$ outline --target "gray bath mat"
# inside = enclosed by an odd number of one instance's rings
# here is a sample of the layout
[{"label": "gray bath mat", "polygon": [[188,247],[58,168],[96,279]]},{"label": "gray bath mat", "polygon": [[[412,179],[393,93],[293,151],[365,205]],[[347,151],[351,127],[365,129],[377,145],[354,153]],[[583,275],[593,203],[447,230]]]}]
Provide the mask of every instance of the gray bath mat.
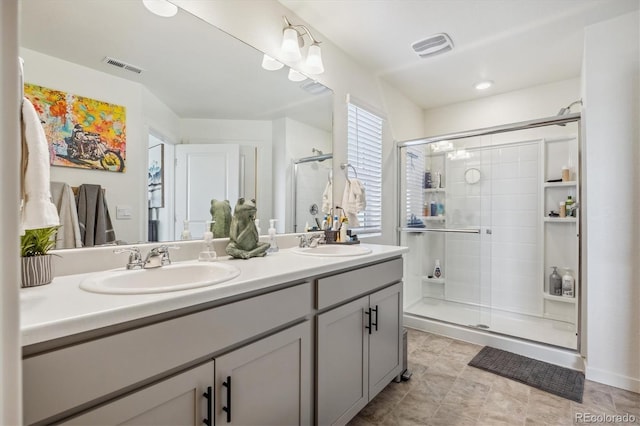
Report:
[{"label": "gray bath mat", "polygon": [[486,346],[470,361],[468,365],[488,371],[573,401],[582,403],[584,384],[584,373],[558,366],[505,351]]}]

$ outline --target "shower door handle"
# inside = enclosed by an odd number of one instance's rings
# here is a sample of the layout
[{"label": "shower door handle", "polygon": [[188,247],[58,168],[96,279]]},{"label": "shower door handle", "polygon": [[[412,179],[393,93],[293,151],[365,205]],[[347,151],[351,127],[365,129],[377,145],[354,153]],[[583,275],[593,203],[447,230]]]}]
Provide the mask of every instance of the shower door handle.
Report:
[{"label": "shower door handle", "polygon": [[480,234],[481,230],[478,228],[463,228],[459,229],[453,228],[444,228],[440,229],[436,228],[431,229],[421,228],[404,228],[401,230],[408,232],[423,233],[427,232],[446,233],[453,233],[476,234]]}]

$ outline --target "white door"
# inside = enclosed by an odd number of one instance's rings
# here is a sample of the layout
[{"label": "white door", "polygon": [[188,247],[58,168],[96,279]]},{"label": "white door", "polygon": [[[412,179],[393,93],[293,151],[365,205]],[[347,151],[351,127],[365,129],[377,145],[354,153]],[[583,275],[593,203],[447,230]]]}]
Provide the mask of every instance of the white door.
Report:
[{"label": "white door", "polygon": [[240,166],[240,156],[239,145],[221,144],[190,144],[188,145],[176,145],[176,168],[175,205],[176,210],[175,239],[179,240],[182,234],[184,221],[188,220],[192,239],[198,239],[203,237],[206,221],[211,219],[210,208],[211,199],[224,200],[229,200],[233,209],[239,197]]}]

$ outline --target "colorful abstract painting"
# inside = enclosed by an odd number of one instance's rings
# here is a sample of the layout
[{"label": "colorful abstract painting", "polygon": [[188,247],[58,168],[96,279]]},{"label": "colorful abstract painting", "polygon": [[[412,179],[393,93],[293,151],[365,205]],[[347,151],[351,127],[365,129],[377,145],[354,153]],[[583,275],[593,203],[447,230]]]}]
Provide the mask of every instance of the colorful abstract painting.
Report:
[{"label": "colorful abstract painting", "polygon": [[126,111],[125,107],[27,83],[24,87],[25,95],[34,106],[40,117],[50,147],[51,165],[58,166],[124,172],[126,156]]}]

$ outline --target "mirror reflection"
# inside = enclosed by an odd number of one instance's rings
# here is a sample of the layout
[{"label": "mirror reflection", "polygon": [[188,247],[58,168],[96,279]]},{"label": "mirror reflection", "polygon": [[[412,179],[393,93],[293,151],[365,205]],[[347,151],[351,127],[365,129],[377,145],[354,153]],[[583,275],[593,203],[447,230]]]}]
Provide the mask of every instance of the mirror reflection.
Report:
[{"label": "mirror reflection", "polygon": [[[126,111],[126,151],[121,153],[125,165],[122,171],[51,166],[51,180],[68,184],[74,188],[87,184],[100,185],[104,192],[117,240],[121,242],[164,241],[180,239],[186,228],[193,239],[202,237],[210,212],[211,200],[229,200],[233,208],[239,196],[256,200],[263,235],[271,218],[277,219],[277,232],[293,232],[295,223],[314,220],[309,211],[313,204],[321,205],[331,161],[317,162],[308,176],[293,177],[294,165],[298,159],[332,152],[332,91],[312,80],[293,82],[287,79],[288,68],[269,72],[261,67],[262,53],[183,10],[171,18],[159,18],[145,9],[142,1],[78,0],[22,0],[21,5],[21,56],[24,60],[24,78],[27,83],[124,107]],[[298,207],[294,220],[294,198],[309,204]],[[311,182],[300,188],[295,182]]]}]

